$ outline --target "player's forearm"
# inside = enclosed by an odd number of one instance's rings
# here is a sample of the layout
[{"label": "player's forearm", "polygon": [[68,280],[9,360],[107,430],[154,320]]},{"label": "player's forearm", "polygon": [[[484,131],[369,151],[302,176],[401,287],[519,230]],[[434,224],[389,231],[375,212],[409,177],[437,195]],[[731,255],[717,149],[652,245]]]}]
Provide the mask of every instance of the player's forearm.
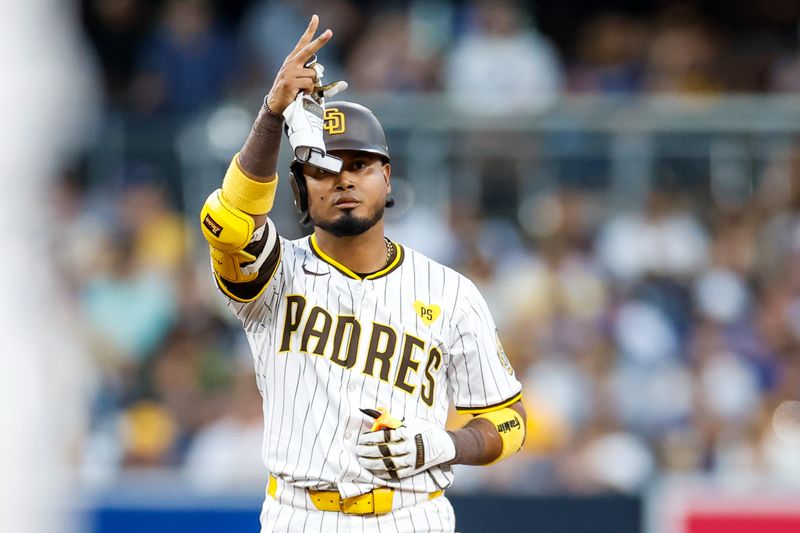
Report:
[{"label": "player's forearm", "polygon": [[[267,221],[267,215],[273,204],[276,188],[275,172],[279,148],[282,122],[279,117],[262,108],[240,153],[235,156],[228,168],[221,187],[212,193],[206,201],[201,211],[201,226],[204,236],[211,246],[211,254],[214,259],[213,266],[219,277],[233,283],[249,283],[258,280],[260,272],[251,271],[248,265],[255,262],[262,251],[270,235],[264,231],[258,242],[252,242],[255,234]],[[265,263],[261,265],[265,270],[274,265]]]},{"label": "player's forearm", "polygon": [[[495,426],[488,420],[481,418],[474,418],[462,429],[449,433],[455,444],[456,456],[449,464],[483,465],[490,463],[499,457],[503,450],[503,442]],[[521,402],[517,402],[509,407],[517,412],[525,424],[526,414]]]},{"label": "player's forearm", "polygon": [[450,464],[482,465],[489,463],[500,455],[502,446],[498,435],[490,423],[480,420],[473,420],[463,428],[449,433],[455,445],[456,455]]},{"label": "player's forearm", "polygon": [[266,182],[273,180],[276,174],[277,164],[281,139],[283,122],[282,118],[263,107],[255,121],[239,155],[239,163],[241,170],[251,178],[257,181]]}]

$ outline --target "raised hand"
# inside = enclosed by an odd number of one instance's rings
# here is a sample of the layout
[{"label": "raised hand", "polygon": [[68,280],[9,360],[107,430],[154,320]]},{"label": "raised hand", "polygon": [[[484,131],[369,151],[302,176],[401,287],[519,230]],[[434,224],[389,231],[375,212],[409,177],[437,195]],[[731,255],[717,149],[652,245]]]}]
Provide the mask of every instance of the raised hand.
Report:
[{"label": "raised hand", "polygon": [[277,75],[267,98],[267,105],[274,114],[282,115],[287,106],[295,99],[298,93],[302,91],[309,94],[313,91],[318,72],[313,68],[305,67],[309,61],[330,39],[333,34],[331,30],[327,29],[315,39],[314,35],[318,29],[319,20],[317,15],[313,15],[308,26],[292,51],[286,58]]}]

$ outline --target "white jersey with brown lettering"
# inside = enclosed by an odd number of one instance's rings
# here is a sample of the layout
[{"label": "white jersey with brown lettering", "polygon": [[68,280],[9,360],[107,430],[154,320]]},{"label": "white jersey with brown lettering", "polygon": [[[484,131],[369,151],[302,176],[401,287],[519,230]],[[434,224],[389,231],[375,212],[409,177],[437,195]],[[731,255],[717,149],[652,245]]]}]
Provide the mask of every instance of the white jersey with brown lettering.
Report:
[{"label": "white jersey with brown lettering", "polygon": [[318,246],[313,236],[292,241],[277,237],[270,221],[261,255],[271,258],[263,263],[271,266],[257,286],[235,288],[216,281],[243,325],[254,357],[258,387],[263,398],[264,426],[263,458],[271,475],[295,487],[338,491],[344,499],[384,486],[420,493],[433,493],[449,486],[453,479],[449,466],[438,466],[409,478],[392,481],[381,480],[359,465],[355,452],[358,435],[370,429],[372,420],[359,409],[385,407],[397,418],[422,418],[444,426],[451,400],[460,412],[480,413],[512,404],[520,398],[521,387],[501,347],[492,316],[474,284],[460,274],[400,244],[394,244],[394,254],[387,267],[370,275],[360,276],[326,255]]}]

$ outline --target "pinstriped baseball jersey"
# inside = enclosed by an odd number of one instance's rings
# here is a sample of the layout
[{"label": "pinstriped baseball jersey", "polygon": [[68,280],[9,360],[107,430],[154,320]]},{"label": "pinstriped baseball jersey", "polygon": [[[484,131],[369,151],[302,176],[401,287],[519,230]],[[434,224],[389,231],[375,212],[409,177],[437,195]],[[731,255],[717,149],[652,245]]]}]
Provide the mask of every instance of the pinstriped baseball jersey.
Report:
[{"label": "pinstriped baseball jersey", "polygon": [[458,273],[396,243],[394,257],[385,269],[362,278],[320,251],[313,236],[292,241],[274,237],[262,254],[266,254],[273,245],[280,258],[264,288],[250,301],[240,301],[224,285],[220,287],[229,298],[229,305],[243,324],[254,358],[258,387],[262,395],[265,427],[263,458],[270,473],[293,486],[339,491],[343,498],[358,495],[380,486],[430,493],[451,485],[451,469],[444,465],[398,481],[385,481],[360,466],[355,453],[358,434],[369,430],[372,422],[358,409],[385,407],[397,418],[423,418],[444,426],[451,400],[461,412],[477,413],[511,404],[519,399],[521,388],[499,342],[492,316],[474,284]]}]

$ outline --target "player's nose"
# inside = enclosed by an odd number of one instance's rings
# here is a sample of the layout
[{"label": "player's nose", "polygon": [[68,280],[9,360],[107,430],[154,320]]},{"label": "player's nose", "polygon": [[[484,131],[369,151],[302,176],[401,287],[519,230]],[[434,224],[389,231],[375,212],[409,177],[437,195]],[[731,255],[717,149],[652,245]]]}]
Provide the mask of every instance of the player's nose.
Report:
[{"label": "player's nose", "polygon": [[351,173],[343,170],[337,177],[335,184],[336,190],[345,190],[354,188],[354,182],[353,177]]}]

